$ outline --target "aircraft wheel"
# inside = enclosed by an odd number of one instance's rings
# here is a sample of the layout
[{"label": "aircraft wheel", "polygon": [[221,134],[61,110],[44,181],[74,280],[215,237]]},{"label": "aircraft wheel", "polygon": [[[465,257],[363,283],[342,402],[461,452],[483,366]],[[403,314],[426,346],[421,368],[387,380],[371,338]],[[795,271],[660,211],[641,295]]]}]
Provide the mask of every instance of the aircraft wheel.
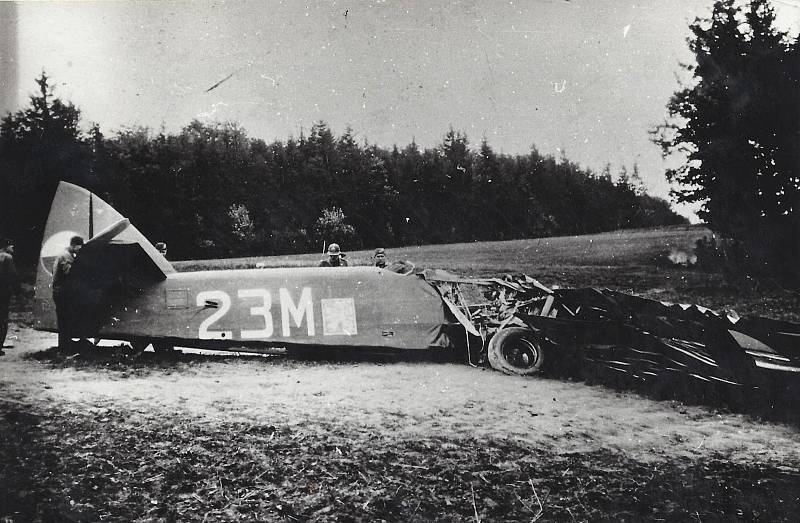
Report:
[{"label": "aircraft wheel", "polygon": [[488,359],[491,367],[507,374],[529,376],[540,372],[546,360],[546,356],[542,340],[537,337],[534,331],[526,328],[516,327],[511,327],[499,330],[491,339],[488,346]]}]

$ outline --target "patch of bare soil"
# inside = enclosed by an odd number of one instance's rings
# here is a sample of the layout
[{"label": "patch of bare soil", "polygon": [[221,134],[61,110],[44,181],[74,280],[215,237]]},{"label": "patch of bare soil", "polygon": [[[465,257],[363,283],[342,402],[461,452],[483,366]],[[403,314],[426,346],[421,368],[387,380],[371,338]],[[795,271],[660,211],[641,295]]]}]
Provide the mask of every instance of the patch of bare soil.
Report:
[{"label": "patch of bare soil", "polygon": [[278,357],[236,358],[184,354],[165,360],[147,352],[136,359],[123,347],[63,357],[51,351],[55,336],[20,328],[17,346],[0,359],[0,516],[12,521],[190,520],[391,521],[669,520],[733,520],[794,521],[800,510],[800,434],[794,425],[676,401],[657,401],[632,392],[567,380],[518,378],[458,364],[372,360],[307,362]]}]

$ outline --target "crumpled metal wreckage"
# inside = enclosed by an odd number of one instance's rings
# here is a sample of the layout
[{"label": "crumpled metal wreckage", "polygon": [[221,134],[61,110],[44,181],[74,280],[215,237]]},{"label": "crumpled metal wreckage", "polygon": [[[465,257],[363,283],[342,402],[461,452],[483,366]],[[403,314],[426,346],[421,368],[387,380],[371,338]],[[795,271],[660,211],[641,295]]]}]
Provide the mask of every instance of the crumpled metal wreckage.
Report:
[{"label": "crumpled metal wreckage", "polygon": [[[477,347],[485,345],[484,357],[493,368],[510,374],[532,375],[554,367],[579,363],[590,363],[643,383],[665,382],[677,377],[730,386],[756,386],[765,384],[774,376],[782,375],[800,378],[800,324],[759,317],[739,317],[734,313],[722,314],[698,305],[675,304],[657,301],[606,289],[552,289],[525,275],[483,279],[462,278],[443,271],[427,270],[419,274],[437,288],[462,323],[471,326],[472,337],[481,336],[473,345]],[[481,353],[472,352],[470,357],[480,360]]]}]

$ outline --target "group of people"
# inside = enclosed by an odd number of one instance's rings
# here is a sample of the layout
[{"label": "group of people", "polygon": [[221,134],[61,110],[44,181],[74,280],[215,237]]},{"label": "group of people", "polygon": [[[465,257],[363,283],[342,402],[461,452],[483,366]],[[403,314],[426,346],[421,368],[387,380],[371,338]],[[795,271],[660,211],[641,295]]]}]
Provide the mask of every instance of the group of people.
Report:
[{"label": "group of people", "polygon": [[[322,260],[319,264],[320,267],[347,267],[348,263],[346,259],[346,255],[341,250],[340,246],[336,243],[331,243],[328,248],[327,251],[328,258]],[[373,263],[375,267],[386,268],[386,253],[384,248],[380,247],[375,249],[373,257]]]}]

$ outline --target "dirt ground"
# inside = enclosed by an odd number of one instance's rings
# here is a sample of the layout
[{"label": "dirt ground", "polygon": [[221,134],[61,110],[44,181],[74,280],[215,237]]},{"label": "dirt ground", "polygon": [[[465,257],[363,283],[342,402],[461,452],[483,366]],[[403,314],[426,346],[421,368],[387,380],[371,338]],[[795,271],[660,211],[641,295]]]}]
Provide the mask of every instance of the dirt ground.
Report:
[{"label": "dirt ground", "polygon": [[0,398],[2,449],[0,513],[7,521],[50,520],[361,520],[683,520],[796,520],[800,507],[800,431],[794,424],[767,422],[743,415],[672,401],[659,401],[578,381],[513,377],[463,364],[369,358],[358,361],[300,361],[281,356],[182,355],[163,361],[147,353],[135,361],[120,364],[113,347],[65,358],[52,351],[56,335],[12,326],[16,346],[0,358]]}]

